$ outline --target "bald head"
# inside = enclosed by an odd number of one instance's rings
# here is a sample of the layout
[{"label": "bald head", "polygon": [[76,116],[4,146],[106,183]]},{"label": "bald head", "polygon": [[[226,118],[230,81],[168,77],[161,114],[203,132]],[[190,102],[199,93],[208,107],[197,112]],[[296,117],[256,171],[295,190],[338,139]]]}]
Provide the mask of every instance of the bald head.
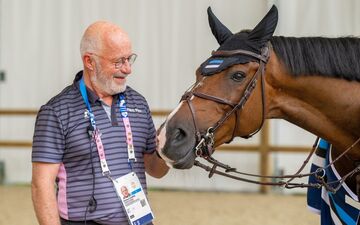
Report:
[{"label": "bald head", "polygon": [[104,53],[107,54],[111,54],[111,52],[115,52],[120,50],[121,46],[127,47],[131,47],[131,43],[127,33],[121,28],[117,25],[107,21],[97,21],[89,26],[84,33],[81,41],[80,48],[81,57],[83,57],[85,53],[91,53],[100,54]]},{"label": "bald head", "polygon": [[126,32],[118,26],[112,23],[105,21],[99,21],[90,25],[85,31],[81,41],[80,48],[84,68],[83,75],[85,84],[109,105],[111,105],[112,99],[112,95],[122,92],[126,89],[126,78],[131,72],[131,65],[128,58],[133,54],[130,40]]}]

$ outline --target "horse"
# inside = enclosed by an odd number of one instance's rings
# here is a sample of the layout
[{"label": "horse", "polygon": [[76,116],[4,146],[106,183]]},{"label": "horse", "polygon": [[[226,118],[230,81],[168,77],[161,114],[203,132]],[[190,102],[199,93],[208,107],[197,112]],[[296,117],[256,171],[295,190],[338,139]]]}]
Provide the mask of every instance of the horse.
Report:
[{"label": "horse", "polygon": [[158,131],[158,152],[168,165],[177,169],[187,169],[199,164],[196,158],[202,157],[227,169],[227,173],[231,169],[218,162],[211,157],[216,147],[222,144],[231,142],[234,137],[248,138],[261,129],[265,119],[283,119],[304,129],[327,141],[331,146],[330,157],[333,161],[329,163],[336,168],[348,188],[359,195],[359,181],[360,147],[359,141],[360,133],[360,39],[353,37],[328,38],[324,37],[293,37],[273,36],[278,20],[278,11],[274,5],[261,21],[251,30],[243,30],[234,34],[215,16],[210,7],[208,9],[208,17],[211,30],[220,46],[209,58],[204,61],[196,71],[196,81],[183,95],[178,106],[170,113]]}]

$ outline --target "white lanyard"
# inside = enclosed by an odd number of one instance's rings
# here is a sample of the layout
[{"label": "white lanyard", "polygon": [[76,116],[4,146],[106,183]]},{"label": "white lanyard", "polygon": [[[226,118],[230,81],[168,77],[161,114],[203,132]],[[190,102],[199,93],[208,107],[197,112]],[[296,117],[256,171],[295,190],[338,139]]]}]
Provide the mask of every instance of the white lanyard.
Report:
[{"label": "white lanyard", "polygon": [[[79,85],[81,94],[89,112],[91,126],[93,130],[92,135],[93,140],[95,141],[100,161],[103,176],[107,175],[106,176],[110,174],[110,170],[108,167],[105,155],[104,147],[101,138],[101,134],[99,130],[96,126],[95,117],[92,111],[88,98],[85,84],[83,78],[82,78]],[[126,135],[127,146],[128,156],[128,160],[132,170],[132,161],[136,161],[135,153],[133,143],[133,137],[130,122],[127,111],[125,97],[122,93],[119,96],[119,101],[120,113],[125,127]]]},{"label": "white lanyard", "polygon": [[122,118],[125,128],[127,145],[128,155],[128,159],[131,164],[131,160],[137,161],[136,160],[133,142],[133,137],[130,122],[127,111],[126,103],[124,94],[120,94],[119,97],[119,102],[120,114]]}]

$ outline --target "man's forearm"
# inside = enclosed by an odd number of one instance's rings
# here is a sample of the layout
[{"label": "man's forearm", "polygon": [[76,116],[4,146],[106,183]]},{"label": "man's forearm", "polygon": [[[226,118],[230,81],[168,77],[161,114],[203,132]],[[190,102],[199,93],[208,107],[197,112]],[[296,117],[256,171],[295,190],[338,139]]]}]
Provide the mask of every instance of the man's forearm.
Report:
[{"label": "man's forearm", "polygon": [[58,211],[54,189],[55,188],[51,185],[47,187],[37,185],[33,181],[32,186],[32,198],[35,211],[38,221],[40,225],[60,225],[60,221]]},{"label": "man's forearm", "polygon": [[60,225],[60,220],[57,205],[55,190],[54,185],[56,176],[58,172],[59,168],[59,164],[43,163],[38,163],[33,163],[32,176],[32,199],[35,211],[38,221],[40,225]]}]

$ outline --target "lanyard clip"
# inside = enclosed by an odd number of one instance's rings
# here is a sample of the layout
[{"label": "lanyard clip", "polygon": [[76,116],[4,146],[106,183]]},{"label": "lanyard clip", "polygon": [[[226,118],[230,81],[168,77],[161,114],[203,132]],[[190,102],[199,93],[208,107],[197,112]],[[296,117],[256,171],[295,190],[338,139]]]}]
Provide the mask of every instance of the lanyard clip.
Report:
[{"label": "lanyard clip", "polygon": [[110,175],[112,173],[109,171],[104,171],[103,170],[102,175],[105,176],[111,180],[113,180]]},{"label": "lanyard clip", "polygon": [[127,145],[128,155],[128,161],[133,160],[134,160],[135,163],[136,161],[134,146],[132,143],[130,143]]},{"label": "lanyard clip", "polygon": [[128,158],[128,162],[131,163],[136,162],[138,160],[135,158]]}]

